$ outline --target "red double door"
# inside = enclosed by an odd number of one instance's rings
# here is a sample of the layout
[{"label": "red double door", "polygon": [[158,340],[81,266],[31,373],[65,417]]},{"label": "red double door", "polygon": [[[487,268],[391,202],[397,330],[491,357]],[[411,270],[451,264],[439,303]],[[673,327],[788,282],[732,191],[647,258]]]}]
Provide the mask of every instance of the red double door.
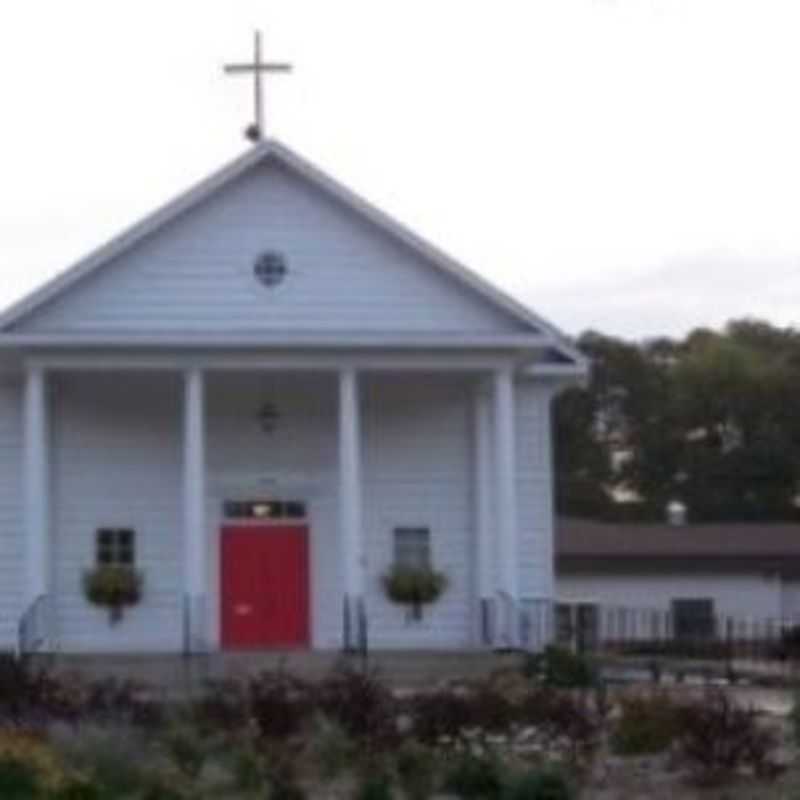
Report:
[{"label": "red double door", "polygon": [[308,529],[304,526],[223,526],[221,559],[222,647],[233,649],[269,647],[301,647],[307,645],[309,628]]}]

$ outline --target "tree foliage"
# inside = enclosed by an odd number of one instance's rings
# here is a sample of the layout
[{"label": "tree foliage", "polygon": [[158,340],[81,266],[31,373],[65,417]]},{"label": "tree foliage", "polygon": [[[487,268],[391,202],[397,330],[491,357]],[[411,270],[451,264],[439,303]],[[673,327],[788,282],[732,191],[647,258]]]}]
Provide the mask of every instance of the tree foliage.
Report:
[{"label": "tree foliage", "polygon": [[[588,386],[568,390],[557,399],[555,418],[557,503],[559,513],[600,517],[619,517],[624,514],[661,518],[665,504],[675,498],[685,502],[694,521],[797,518],[794,502],[800,480],[800,415],[794,410],[800,388],[800,331],[780,329],[760,320],[733,320],[720,332],[697,328],[680,341],[663,338],[636,344],[590,331],[582,335],[577,344],[592,359],[593,369]],[[623,487],[641,496],[643,503],[624,506],[611,502],[609,489]]]}]

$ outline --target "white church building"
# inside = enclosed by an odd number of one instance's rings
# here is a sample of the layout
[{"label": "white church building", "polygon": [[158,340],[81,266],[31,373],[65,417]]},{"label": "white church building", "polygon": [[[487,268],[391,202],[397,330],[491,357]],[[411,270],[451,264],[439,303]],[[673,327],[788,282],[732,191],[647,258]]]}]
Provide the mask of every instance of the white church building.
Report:
[{"label": "white church building", "polygon": [[[585,361],[551,325],[430,245],[276,141],[267,139],[12,307],[0,319],[0,647],[65,653],[142,653],[284,648],[461,649],[518,646],[530,635],[530,607],[554,598],[550,410],[554,394],[586,373]],[[446,590],[417,617],[388,599],[382,579],[394,562],[426,563],[447,577]],[[140,597],[115,621],[87,597],[86,574],[100,565],[133,567],[141,579]]]}]

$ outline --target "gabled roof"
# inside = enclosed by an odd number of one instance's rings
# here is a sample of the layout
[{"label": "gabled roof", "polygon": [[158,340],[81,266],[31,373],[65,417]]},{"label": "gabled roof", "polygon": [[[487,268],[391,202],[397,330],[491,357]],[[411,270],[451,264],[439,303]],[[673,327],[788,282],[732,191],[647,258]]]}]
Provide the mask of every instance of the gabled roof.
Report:
[{"label": "gabled roof", "polygon": [[221,190],[249,170],[269,160],[274,160],[304,178],[320,190],[330,195],[386,233],[405,244],[431,264],[529,328],[540,344],[543,336],[580,372],[585,371],[587,362],[560,331],[532,311],[389,216],[319,169],[277,140],[272,139],[262,142],[131,227],[7,309],[0,317],[0,337],[7,336],[22,319],[46,304],[159,230],[176,218]]}]

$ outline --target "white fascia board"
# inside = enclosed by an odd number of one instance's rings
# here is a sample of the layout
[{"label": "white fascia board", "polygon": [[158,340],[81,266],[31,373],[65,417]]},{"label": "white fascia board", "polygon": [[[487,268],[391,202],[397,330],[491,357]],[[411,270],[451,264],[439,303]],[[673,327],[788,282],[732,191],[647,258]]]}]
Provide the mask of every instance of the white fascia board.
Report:
[{"label": "white fascia board", "polygon": [[171,371],[191,369],[214,371],[315,371],[336,372],[346,368],[378,372],[402,371],[448,373],[461,372],[486,372],[502,368],[513,368],[514,358],[507,353],[500,352],[484,353],[465,352],[447,353],[433,353],[428,351],[390,352],[372,352],[347,350],[323,351],[309,349],[304,351],[272,351],[268,353],[237,350],[223,352],[193,351],[133,351],[119,352],[53,351],[27,354],[22,361],[25,366],[57,371]]},{"label": "white fascia board", "polygon": [[348,348],[371,350],[388,348],[403,349],[423,348],[433,350],[463,351],[488,350],[525,350],[538,351],[543,347],[554,347],[550,337],[534,334],[487,336],[464,334],[445,335],[368,333],[363,332],[324,334],[317,332],[300,333],[208,334],[195,335],[176,333],[142,334],[130,332],[122,333],[93,333],[12,333],[0,334],[0,349],[43,348],[59,349],[80,348],[101,348],[124,349],[143,347],[158,349],[169,348],[193,349],[200,348],[219,350],[233,347],[248,348],[282,348],[291,349],[312,347],[326,350]]}]

